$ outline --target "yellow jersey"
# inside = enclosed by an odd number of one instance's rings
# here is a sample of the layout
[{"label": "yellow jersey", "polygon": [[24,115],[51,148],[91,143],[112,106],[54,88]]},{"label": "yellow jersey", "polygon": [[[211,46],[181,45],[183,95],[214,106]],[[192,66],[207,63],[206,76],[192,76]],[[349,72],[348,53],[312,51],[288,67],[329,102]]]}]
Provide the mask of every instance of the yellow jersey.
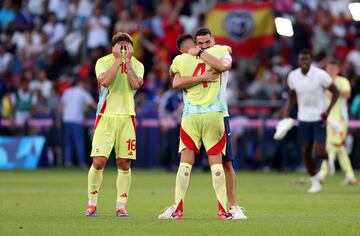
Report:
[{"label": "yellow jersey", "polygon": [[[184,89],[183,96],[184,94],[184,115],[196,113],[210,112],[217,111],[225,111],[224,102],[220,100],[225,98],[219,96],[221,84],[220,79],[216,82],[208,83],[203,83],[199,84],[187,89]],[[185,53],[175,57],[170,67],[173,73],[178,73],[182,76],[197,76],[202,74],[206,71],[212,68],[200,58]],[[206,52],[213,56],[220,59],[229,54],[225,46],[216,45],[206,50]]]},{"label": "yellow jersey", "polygon": [[[99,99],[97,111],[97,114],[110,115],[135,115],[135,109],[134,96],[135,92],[132,88],[128,80],[126,72],[126,66],[123,61],[117,72],[116,76],[107,88],[98,83],[99,91]],[[114,62],[115,58],[112,53],[105,56],[97,60],[95,70],[97,78],[103,73],[110,69]],[[136,75],[142,78],[144,74],[144,67],[142,63],[138,61],[135,57],[131,57],[131,64],[134,71]]]}]

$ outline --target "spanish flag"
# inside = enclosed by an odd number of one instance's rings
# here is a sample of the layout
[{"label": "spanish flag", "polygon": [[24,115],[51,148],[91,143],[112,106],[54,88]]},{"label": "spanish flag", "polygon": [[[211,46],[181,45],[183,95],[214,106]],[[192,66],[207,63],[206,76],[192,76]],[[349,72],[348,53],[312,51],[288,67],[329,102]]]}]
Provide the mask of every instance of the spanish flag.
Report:
[{"label": "spanish flag", "polygon": [[250,57],[256,54],[257,50],[266,47],[272,46],[274,43],[274,18],[271,3],[220,3],[215,5],[211,11],[208,14],[205,21],[205,25],[211,30],[215,38],[217,44],[224,45],[228,45],[232,47],[235,56]]}]

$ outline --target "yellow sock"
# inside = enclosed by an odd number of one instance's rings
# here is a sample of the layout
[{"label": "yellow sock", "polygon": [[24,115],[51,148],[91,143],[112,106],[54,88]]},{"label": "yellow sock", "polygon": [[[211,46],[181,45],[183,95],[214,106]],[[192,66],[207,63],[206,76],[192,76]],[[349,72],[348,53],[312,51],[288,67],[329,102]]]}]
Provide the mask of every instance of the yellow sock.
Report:
[{"label": "yellow sock", "polygon": [[95,169],[92,164],[88,173],[88,193],[89,205],[96,205],[97,203],[98,193],[102,183],[103,177],[103,169],[99,170]]},{"label": "yellow sock", "polygon": [[126,171],[119,169],[118,168],[118,173],[116,181],[117,195],[117,209],[121,208],[125,208],[125,205],[127,202],[128,197],[131,183],[131,169],[129,168],[130,169]]},{"label": "yellow sock", "polygon": [[321,166],[320,171],[319,169],[318,175],[321,179],[325,179],[326,175],[327,177],[328,171],[328,164],[327,160],[323,160]]},{"label": "yellow sock", "polygon": [[225,174],[223,168],[222,164],[215,164],[211,166],[212,179],[213,187],[215,191],[218,202],[218,210],[220,211],[227,212],[227,208],[226,205],[227,201],[226,182]]},{"label": "yellow sock", "polygon": [[192,165],[191,165],[187,163],[181,162],[179,166],[176,178],[175,194],[175,198],[176,210],[174,211],[183,211],[183,204],[186,192],[188,188],[190,181],[190,176],[192,168]]},{"label": "yellow sock", "polygon": [[351,164],[346,148],[343,146],[339,148],[338,155],[339,164],[341,168],[345,173],[346,177],[354,177],[354,173]]}]

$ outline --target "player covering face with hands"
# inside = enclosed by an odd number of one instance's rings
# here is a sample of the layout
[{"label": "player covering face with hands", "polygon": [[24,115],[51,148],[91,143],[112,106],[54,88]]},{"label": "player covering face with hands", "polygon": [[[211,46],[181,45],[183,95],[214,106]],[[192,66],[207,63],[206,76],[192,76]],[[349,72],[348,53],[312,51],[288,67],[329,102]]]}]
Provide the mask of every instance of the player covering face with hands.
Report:
[{"label": "player covering face with hands", "polygon": [[134,54],[132,38],[126,33],[119,32],[113,36],[112,43],[112,53],[100,58],[96,63],[95,69],[99,88],[99,99],[91,152],[92,164],[88,176],[88,205],[86,212],[86,216],[96,216],[96,212],[98,196],[103,177],[103,171],[110,154],[113,149],[115,150],[116,159],[116,163],[118,171],[116,182],[117,195],[116,200],[116,215],[120,217],[129,216],[125,209],[129,193],[131,182],[131,160],[136,160],[136,141],[134,95],[136,90],[140,88],[143,83],[144,66],[132,55]]}]

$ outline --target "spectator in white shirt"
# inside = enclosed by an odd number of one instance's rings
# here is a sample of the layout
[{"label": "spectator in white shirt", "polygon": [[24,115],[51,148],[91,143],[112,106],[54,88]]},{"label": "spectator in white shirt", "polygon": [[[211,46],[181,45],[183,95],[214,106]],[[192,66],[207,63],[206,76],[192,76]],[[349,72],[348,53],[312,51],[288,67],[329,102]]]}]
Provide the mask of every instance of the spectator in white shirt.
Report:
[{"label": "spectator in white shirt", "polygon": [[94,11],[92,16],[88,19],[88,31],[87,46],[89,50],[94,49],[100,46],[101,46],[105,47],[109,45],[109,36],[110,18],[102,13],[102,11],[100,7],[96,7]]},{"label": "spectator in white shirt", "polygon": [[66,31],[65,27],[62,23],[57,21],[55,14],[52,11],[48,16],[48,20],[46,24],[43,27],[43,32],[47,35],[48,39],[48,45],[52,47],[53,46],[62,41],[66,33]]},{"label": "spectator in white shirt", "polygon": [[46,70],[44,69],[40,69],[38,72],[38,74],[37,79],[30,82],[30,90],[36,92],[39,97],[42,101],[43,98],[45,100],[50,98],[52,90],[52,82],[48,79]]},{"label": "spectator in white shirt", "polygon": [[77,159],[77,164],[82,168],[88,168],[85,159],[85,140],[84,119],[85,107],[90,106],[96,110],[96,104],[94,100],[86,89],[86,84],[83,80],[79,80],[77,85],[73,86],[66,90],[61,98],[60,103],[60,109],[62,112],[62,116],[64,135],[64,159],[66,167],[73,167],[72,156],[73,152],[73,148],[75,148]]},{"label": "spectator in white shirt", "polygon": [[10,53],[6,52],[4,47],[0,44],[0,77],[2,77],[8,72],[9,72],[13,57],[12,56]]}]

